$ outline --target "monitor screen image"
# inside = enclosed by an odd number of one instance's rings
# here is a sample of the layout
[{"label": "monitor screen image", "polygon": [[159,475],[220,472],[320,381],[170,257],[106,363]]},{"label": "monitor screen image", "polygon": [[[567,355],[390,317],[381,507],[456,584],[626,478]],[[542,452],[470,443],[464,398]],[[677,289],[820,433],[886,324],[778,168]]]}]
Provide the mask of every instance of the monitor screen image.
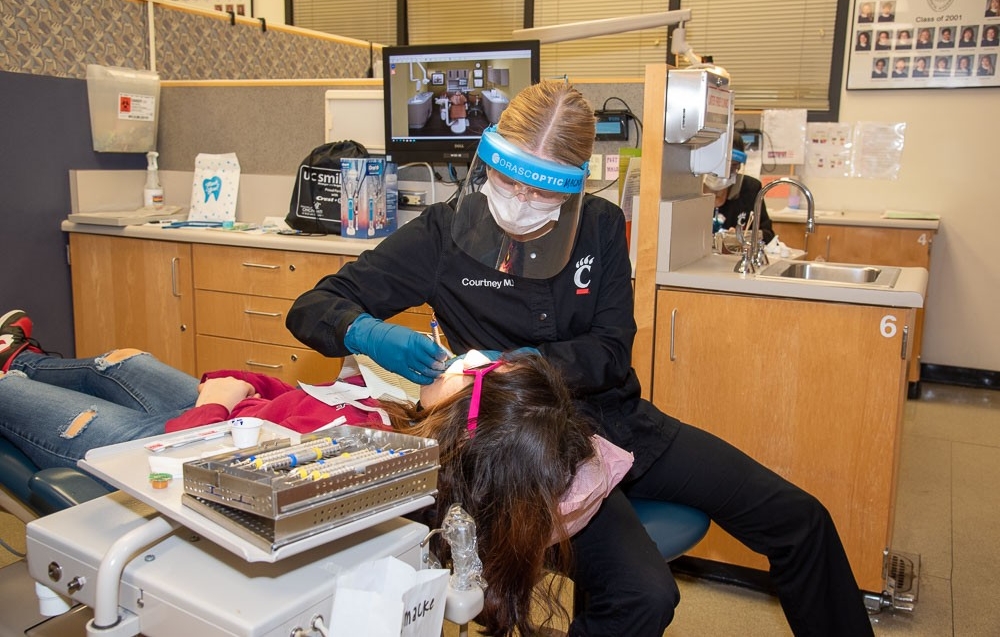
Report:
[{"label": "monitor screen image", "polygon": [[426,162],[430,163],[471,162],[483,130],[496,123],[512,97],[524,88],[539,81],[539,41],[506,41],[388,47],[382,50],[386,153],[396,163]]}]

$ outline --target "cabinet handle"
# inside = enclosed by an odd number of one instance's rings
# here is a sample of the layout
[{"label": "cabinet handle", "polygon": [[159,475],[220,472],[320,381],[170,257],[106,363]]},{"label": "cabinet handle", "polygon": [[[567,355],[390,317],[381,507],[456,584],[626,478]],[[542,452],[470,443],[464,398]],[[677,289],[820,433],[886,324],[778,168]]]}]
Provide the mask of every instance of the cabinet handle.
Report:
[{"label": "cabinet handle", "polygon": [[901,355],[901,359],[906,360],[906,355],[908,340],[908,325],[904,325],[902,331]]},{"label": "cabinet handle", "polygon": [[826,249],[825,260],[829,262],[830,256],[830,252],[831,242],[832,238],[831,235],[827,235],[826,240]]},{"label": "cabinet handle", "polygon": [[173,296],[178,298],[181,296],[178,287],[178,266],[180,258],[174,256],[171,260],[171,288]]},{"label": "cabinet handle", "polygon": [[276,270],[280,268],[278,265],[262,264],[244,262],[241,264],[245,267],[265,269]]},{"label": "cabinet handle", "polygon": [[671,361],[675,361],[675,334],[676,320],[678,309],[674,308],[671,313],[670,332],[669,359]]},{"label": "cabinet handle", "polygon": [[267,312],[251,310],[248,309],[243,311],[245,314],[259,316],[276,317],[280,317],[282,313],[274,312]]},{"label": "cabinet handle", "polygon": [[246,365],[250,367],[260,367],[270,369],[281,369],[283,365],[277,364],[270,364],[262,363],[251,360],[247,360]]}]

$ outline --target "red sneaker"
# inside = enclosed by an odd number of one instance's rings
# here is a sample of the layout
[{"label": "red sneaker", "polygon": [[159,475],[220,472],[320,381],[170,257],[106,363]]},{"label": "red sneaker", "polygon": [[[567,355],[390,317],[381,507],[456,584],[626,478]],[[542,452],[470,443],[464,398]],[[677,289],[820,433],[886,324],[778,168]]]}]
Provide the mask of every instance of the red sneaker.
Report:
[{"label": "red sneaker", "polygon": [[28,347],[34,351],[42,351],[30,341],[33,325],[32,321],[23,310],[12,310],[0,317],[0,371],[7,372],[15,356]]}]

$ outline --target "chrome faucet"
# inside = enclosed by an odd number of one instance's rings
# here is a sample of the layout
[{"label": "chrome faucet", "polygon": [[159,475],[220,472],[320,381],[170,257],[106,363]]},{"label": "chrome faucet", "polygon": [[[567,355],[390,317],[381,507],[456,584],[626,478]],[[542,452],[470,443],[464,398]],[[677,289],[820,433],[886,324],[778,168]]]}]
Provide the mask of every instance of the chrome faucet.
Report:
[{"label": "chrome faucet", "polygon": [[761,208],[765,194],[772,188],[782,184],[798,188],[806,198],[807,206],[806,233],[815,233],[815,208],[813,194],[804,184],[795,179],[785,177],[773,181],[763,186],[755,198],[752,216],[752,229],[749,240],[742,242],[742,257],[733,270],[740,274],[754,273],[756,268],[768,264],[763,241],[759,234]]}]

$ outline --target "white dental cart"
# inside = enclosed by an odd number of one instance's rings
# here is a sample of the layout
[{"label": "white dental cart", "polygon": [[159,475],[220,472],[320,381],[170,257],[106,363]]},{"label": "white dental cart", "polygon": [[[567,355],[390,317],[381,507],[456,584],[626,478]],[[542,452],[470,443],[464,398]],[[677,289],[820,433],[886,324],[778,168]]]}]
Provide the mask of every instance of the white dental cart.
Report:
[{"label": "white dental cart", "polygon": [[[113,637],[265,636],[320,635],[310,627],[317,615],[328,625],[338,573],[390,554],[419,569],[420,543],[428,532],[427,527],[398,517],[433,503],[432,495],[422,495],[269,551],[245,539],[181,503],[182,486],[176,478],[167,489],[153,489],[149,481],[149,452],[143,447],[151,438],[93,450],[80,465],[122,491],[40,518],[27,525],[28,570],[32,578],[65,597],[94,609],[94,619],[87,624],[86,634]],[[227,440],[217,438],[180,447],[173,453],[178,457],[198,457],[216,452]],[[268,434],[296,436],[293,432],[273,425]],[[29,634],[45,635],[43,623]]]}]

